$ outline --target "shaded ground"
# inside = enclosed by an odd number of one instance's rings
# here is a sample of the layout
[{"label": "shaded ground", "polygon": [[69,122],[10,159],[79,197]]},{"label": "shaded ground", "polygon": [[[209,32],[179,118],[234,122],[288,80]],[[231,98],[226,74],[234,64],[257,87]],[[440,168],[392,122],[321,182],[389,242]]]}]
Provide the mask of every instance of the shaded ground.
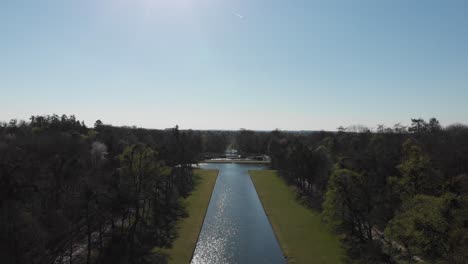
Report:
[{"label": "shaded ground", "polygon": [[249,164],[270,164],[270,161],[251,160],[245,159],[213,159],[209,160],[205,160],[200,163],[232,163]]},{"label": "shaded ground", "polygon": [[297,202],[295,192],[277,175],[276,171],[270,170],[263,170],[249,172],[265,211],[272,225],[281,247],[284,253],[288,259],[288,263],[332,264],[343,262],[344,251],[342,248],[338,237],[330,232],[321,221],[319,213],[313,211]]},{"label": "shaded ground", "polygon": [[179,220],[176,227],[178,235],[176,239],[173,243],[172,248],[166,249],[155,248],[154,251],[168,256],[169,263],[182,263],[186,264],[190,262],[193,254],[204,219],[205,215],[218,174],[218,170],[204,170],[199,169],[194,170],[195,178],[195,188],[191,194],[187,198],[182,200],[183,205],[188,213],[188,217]]}]

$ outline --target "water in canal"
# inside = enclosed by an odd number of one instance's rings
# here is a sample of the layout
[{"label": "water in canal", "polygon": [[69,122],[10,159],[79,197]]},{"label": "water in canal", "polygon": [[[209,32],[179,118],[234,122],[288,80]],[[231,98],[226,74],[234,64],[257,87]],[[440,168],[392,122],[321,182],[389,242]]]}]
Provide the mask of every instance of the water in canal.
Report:
[{"label": "water in canal", "polygon": [[234,164],[204,164],[200,166],[205,169],[219,169],[219,174],[212,195],[202,229],[196,247],[192,261],[195,264],[224,263],[285,263],[283,255],[270,224],[261,204],[253,184],[248,173],[249,170],[265,169],[264,165]]}]

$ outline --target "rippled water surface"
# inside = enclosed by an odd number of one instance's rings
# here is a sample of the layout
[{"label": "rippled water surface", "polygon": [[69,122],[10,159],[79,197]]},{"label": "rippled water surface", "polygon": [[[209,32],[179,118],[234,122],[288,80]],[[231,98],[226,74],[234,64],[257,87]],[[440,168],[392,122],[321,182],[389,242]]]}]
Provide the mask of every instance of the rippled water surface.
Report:
[{"label": "rippled water surface", "polygon": [[260,202],[253,184],[248,173],[249,170],[266,169],[261,165],[237,164],[205,164],[200,167],[207,169],[218,169],[219,173],[200,235],[194,254],[192,262],[196,264],[219,263],[285,263],[284,257]]}]

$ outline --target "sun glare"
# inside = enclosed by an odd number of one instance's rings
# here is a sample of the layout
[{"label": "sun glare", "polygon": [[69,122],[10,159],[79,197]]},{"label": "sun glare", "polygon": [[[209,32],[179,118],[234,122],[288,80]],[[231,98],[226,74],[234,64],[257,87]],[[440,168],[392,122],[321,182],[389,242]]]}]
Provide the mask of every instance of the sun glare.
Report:
[{"label": "sun glare", "polygon": [[191,8],[194,0],[138,0],[134,0],[130,2],[134,2],[142,6],[143,8],[148,9],[156,9],[154,8],[163,9],[186,9]]},{"label": "sun glare", "polygon": [[193,13],[199,11],[208,0],[108,0],[103,2],[102,9],[106,12],[112,12],[114,15],[126,17],[128,14],[146,22],[159,20],[160,21],[183,21],[192,16]]},{"label": "sun glare", "polygon": [[151,19],[158,17],[163,17],[167,16],[176,18],[185,17],[194,10],[194,5],[195,0],[121,0],[122,6],[121,4],[122,11],[127,10],[133,10],[141,16],[144,20]]}]

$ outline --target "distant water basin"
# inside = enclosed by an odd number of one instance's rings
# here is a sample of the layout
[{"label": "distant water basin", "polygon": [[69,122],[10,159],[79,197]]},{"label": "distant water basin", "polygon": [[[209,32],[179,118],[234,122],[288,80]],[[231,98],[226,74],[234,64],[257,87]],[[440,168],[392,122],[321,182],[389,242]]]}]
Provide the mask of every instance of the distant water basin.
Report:
[{"label": "distant water basin", "polygon": [[283,255],[248,173],[249,170],[265,169],[265,165],[239,164],[232,163],[222,164],[202,164],[200,168],[209,169],[218,169],[219,173],[204,222],[191,263],[196,264],[223,263],[286,263]]}]

